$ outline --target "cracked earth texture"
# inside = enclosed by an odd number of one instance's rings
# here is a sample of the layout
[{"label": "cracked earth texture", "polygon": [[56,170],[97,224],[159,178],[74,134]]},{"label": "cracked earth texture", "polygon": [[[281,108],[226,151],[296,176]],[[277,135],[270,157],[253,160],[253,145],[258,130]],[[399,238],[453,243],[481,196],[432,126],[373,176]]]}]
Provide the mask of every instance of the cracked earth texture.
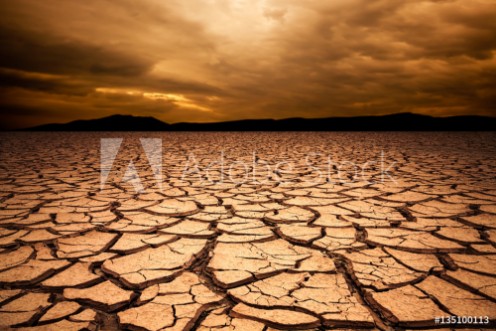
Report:
[{"label": "cracked earth texture", "polygon": [[[455,326],[435,324],[435,316],[488,316],[491,324],[457,326],[484,329],[494,328],[496,313],[496,135],[488,133],[19,133],[1,134],[0,199],[0,329],[31,330],[314,330],[340,329],[403,330],[418,328],[448,330]],[[106,185],[100,190],[100,138],[125,137]],[[143,136],[163,139],[161,190],[138,140]],[[135,193],[132,179],[119,181],[130,160],[138,171],[144,191]],[[199,171],[184,172],[186,165],[194,163]],[[358,176],[352,164],[365,165]],[[245,167],[239,161],[244,161],[252,172],[245,178]],[[217,162],[223,150],[226,167]],[[386,164],[391,178],[383,173],[381,164]],[[273,166],[283,161],[293,164],[277,168]]]}]

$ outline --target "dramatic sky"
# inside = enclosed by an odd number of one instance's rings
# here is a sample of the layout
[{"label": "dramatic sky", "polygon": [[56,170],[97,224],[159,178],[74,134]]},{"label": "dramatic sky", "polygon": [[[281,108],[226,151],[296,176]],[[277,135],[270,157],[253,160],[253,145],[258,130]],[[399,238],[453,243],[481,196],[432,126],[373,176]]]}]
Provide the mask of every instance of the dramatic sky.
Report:
[{"label": "dramatic sky", "polygon": [[496,0],[142,0],[90,0],[78,1],[56,0],[0,0],[0,119],[2,127],[13,128],[39,124],[101,117],[117,113],[150,116],[169,122],[192,121],[217,121],[248,118],[268,118],[376,115],[400,112],[411,112],[441,116],[468,114],[493,115],[496,102]]}]

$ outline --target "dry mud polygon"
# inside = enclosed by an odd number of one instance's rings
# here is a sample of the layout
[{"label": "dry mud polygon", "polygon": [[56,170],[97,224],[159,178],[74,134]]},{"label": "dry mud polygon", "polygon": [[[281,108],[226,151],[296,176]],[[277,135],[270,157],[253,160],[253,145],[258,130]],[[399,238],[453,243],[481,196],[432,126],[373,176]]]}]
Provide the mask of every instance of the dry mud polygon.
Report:
[{"label": "dry mud polygon", "polygon": [[[435,316],[487,316],[490,324],[457,326],[484,329],[494,328],[496,315],[496,135],[491,133],[387,133],[5,133],[1,134],[0,187],[0,329],[33,330],[266,330],[325,330],[329,329],[408,330],[418,328],[448,330],[455,326],[435,323]],[[100,186],[100,138],[124,138],[107,181]],[[141,137],[162,139],[161,182],[140,144]],[[124,176],[131,160],[138,177]],[[136,192],[138,179],[142,191]]]}]

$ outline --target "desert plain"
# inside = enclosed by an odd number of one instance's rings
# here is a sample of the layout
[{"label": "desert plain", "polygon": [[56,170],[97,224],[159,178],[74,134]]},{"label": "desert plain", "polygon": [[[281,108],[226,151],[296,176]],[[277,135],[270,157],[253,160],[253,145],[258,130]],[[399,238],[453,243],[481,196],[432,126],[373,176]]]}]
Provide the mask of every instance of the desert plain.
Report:
[{"label": "desert plain", "polygon": [[[470,328],[492,329],[496,320],[496,137],[494,133],[345,132],[339,133],[298,132],[177,133],[49,133],[5,132],[0,135],[0,330],[244,330],[248,331],[301,330],[393,330]],[[117,152],[109,156],[101,145],[107,139],[121,139]],[[449,315],[466,319],[450,324]],[[144,144],[142,137],[161,144]]]}]

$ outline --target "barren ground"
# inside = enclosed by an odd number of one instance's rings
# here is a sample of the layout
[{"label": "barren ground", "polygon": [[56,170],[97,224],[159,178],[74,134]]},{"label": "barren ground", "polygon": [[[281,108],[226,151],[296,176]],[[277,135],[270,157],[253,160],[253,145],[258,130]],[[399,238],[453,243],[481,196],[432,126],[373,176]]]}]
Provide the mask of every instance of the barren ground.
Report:
[{"label": "barren ground", "polygon": [[[456,325],[442,324],[434,318],[450,315],[477,317],[477,322],[462,327],[493,329],[496,316],[496,137],[493,133],[44,133],[2,133],[0,139],[0,329],[49,330],[245,330],[402,329],[423,328],[448,330]],[[100,189],[100,138],[124,137],[106,184]],[[161,138],[162,150],[155,146],[152,152],[162,156],[160,174],[149,163],[139,137]],[[120,181],[131,159],[139,177]],[[141,193],[135,191],[138,178],[142,187]]]}]

